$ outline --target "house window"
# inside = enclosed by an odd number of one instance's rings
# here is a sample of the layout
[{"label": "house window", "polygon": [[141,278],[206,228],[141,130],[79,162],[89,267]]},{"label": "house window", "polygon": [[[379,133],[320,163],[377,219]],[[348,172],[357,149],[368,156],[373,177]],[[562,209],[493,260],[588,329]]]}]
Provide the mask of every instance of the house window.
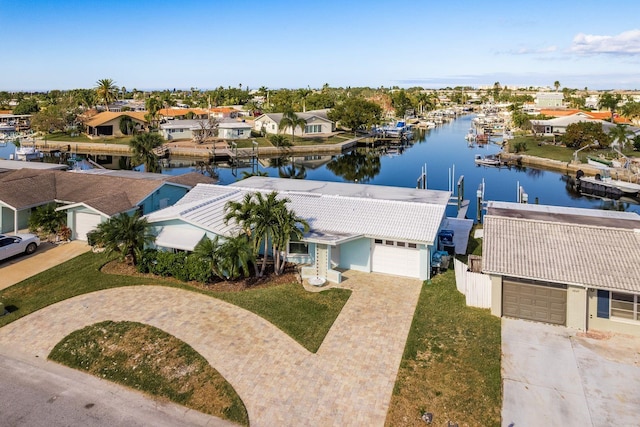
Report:
[{"label": "house window", "polygon": [[375,244],[381,244],[384,242],[380,239],[375,239]]},{"label": "house window", "polygon": [[417,248],[417,244],[413,243],[408,243],[408,247],[411,248],[415,249]]},{"label": "house window", "polygon": [[406,243],[404,242],[397,242],[397,246],[400,247],[405,247]]},{"label": "house window", "polygon": [[305,133],[309,134],[310,133],[322,133],[322,125],[315,124],[317,125],[306,125],[305,128]]},{"label": "house window", "polygon": [[289,242],[289,254],[298,255],[308,255],[308,244],[305,242],[295,241],[291,241],[293,242]]},{"label": "house window", "polygon": [[394,245],[394,241],[387,240],[386,239],[385,244],[389,246],[393,246]]},{"label": "house window", "polygon": [[639,305],[639,296],[637,295],[615,292],[611,292],[611,301],[610,312],[612,317],[633,320],[640,320]]}]

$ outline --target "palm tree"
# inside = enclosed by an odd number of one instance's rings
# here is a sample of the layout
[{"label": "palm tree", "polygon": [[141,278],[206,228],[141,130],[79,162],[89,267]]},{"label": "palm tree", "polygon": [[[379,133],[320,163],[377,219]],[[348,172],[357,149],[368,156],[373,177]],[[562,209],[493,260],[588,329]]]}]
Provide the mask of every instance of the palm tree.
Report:
[{"label": "palm tree", "polygon": [[278,169],[278,173],[280,178],[301,179],[305,179],[307,175],[305,165],[296,166],[294,162],[289,165]]},{"label": "palm tree", "polygon": [[561,85],[559,81],[557,80],[553,84],[557,93],[558,90]]},{"label": "palm tree", "polygon": [[162,101],[155,97],[149,97],[145,102],[145,107],[148,112],[148,121],[152,123],[157,123],[158,119],[158,113],[163,105]]},{"label": "palm tree", "polygon": [[621,112],[624,117],[626,117],[635,123],[640,116],[640,102],[628,101],[621,108]]},{"label": "palm tree", "polygon": [[282,118],[279,124],[279,130],[287,129],[286,128],[291,126],[292,134],[292,143],[294,142],[295,134],[295,129],[299,126],[303,132],[306,124],[306,120],[302,118],[297,116],[292,110],[289,110],[284,113]]},{"label": "palm tree", "polygon": [[289,242],[292,240],[301,240],[304,234],[309,231],[309,225],[306,220],[296,215],[294,211],[288,209],[283,204],[283,208],[278,213],[278,231],[274,238],[273,251],[275,255],[274,270],[276,275],[283,273],[285,268],[288,251]]},{"label": "palm tree", "polygon": [[219,247],[220,263],[220,269],[228,279],[235,279],[241,276],[247,277],[250,273],[250,264],[255,265],[255,258],[254,251],[248,236],[244,234],[239,235],[228,239]]},{"label": "palm tree", "polygon": [[212,240],[205,235],[194,248],[193,255],[203,262],[205,262],[214,275],[220,278],[225,278],[220,267],[222,262],[221,249],[221,245],[219,244],[219,240],[217,236]]},{"label": "palm tree", "polygon": [[255,176],[260,176],[265,177],[269,176],[267,172],[263,171],[247,172],[249,171],[242,171],[240,180],[242,180]]},{"label": "palm tree", "polygon": [[115,83],[112,79],[101,79],[96,82],[96,86],[95,88],[98,99],[102,100],[104,104],[106,110],[109,111],[108,104],[116,100],[117,96],[119,90]]},{"label": "palm tree", "polygon": [[67,214],[62,211],[56,211],[56,207],[55,204],[49,204],[37,207],[34,212],[30,215],[28,223],[29,225],[29,230],[35,232],[39,229],[48,234],[56,233],[60,228],[66,224]]},{"label": "palm tree", "polygon": [[634,133],[630,131],[626,125],[617,124],[617,125],[609,130],[609,135],[612,141],[617,142],[621,150],[624,150],[628,141],[629,137]]},{"label": "palm tree", "polygon": [[136,124],[130,116],[124,115],[126,116],[121,117],[120,119],[119,128],[123,135],[133,135],[135,132],[135,126]]},{"label": "palm tree", "polygon": [[143,133],[135,136],[130,142],[130,148],[132,152],[132,161],[137,164],[144,164],[145,172],[155,173],[159,173],[161,170],[157,155],[154,153],[154,149],[161,146],[164,140],[158,133]]},{"label": "palm tree", "polygon": [[619,104],[623,100],[620,94],[605,93],[601,95],[598,104],[599,108],[604,108],[611,111],[611,115],[610,123],[614,123],[615,112]]},{"label": "palm tree", "polygon": [[93,235],[95,243],[103,245],[107,254],[114,253],[119,253],[121,261],[127,261],[128,264],[136,265],[140,253],[146,244],[153,242],[156,238],[150,232],[147,220],[137,211],[134,215],[130,215],[123,213],[113,217],[99,225]]}]

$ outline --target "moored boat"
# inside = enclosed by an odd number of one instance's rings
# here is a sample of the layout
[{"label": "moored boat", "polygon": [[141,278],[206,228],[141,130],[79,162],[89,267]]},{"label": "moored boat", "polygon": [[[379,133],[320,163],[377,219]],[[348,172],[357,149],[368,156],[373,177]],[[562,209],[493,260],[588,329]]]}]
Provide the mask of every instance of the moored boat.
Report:
[{"label": "moored boat", "polygon": [[501,162],[497,155],[490,155],[484,156],[479,154],[475,154],[474,162],[478,165],[483,166],[492,166],[496,167],[501,165]]}]

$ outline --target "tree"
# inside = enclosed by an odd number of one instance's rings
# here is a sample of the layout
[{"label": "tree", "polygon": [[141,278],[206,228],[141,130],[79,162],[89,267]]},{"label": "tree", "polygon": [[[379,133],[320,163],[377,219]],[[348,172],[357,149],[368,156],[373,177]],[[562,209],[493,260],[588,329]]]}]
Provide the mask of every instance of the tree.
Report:
[{"label": "tree", "polygon": [[155,97],[149,97],[145,102],[145,107],[148,112],[146,117],[148,121],[152,123],[156,128],[159,120],[158,114],[162,106],[162,101]]},{"label": "tree", "polygon": [[106,111],[109,111],[109,104],[117,99],[117,95],[119,90],[115,83],[112,79],[108,79],[104,78],[106,79],[101,79],[96,82],[96,86],[95,88],[98,99],[102,101],[104,104]]},{"label": "tree", "polygon": [[295,129],[299,126],[303,132],[306,124],[306,120],[300,117],[291,110],[289,110],[284,113],[279,125],[279,130],[285,129],[289,127],[291,128],[292,136],[292,144],[295,139]]},{"label": "tree", "polygon": [[135,136],[130,142],[130,148],[132,152],[132,161],[137,164],[144,164],[145,172],[157,173],[161,170],[157,155],[155,154],[154,149],[161,146],[163,143],[163,138],[158,133],[142,133]]},{"label": "tree", "polygon": [[376,103],[360,98],[349,98],[342,103],[337,105],[327,113],[329,119],[343,126],[352,130],[355,134],[357,130],[363,127],[370,127],[380,123],[382,115],[382,108]]},{"label": "tree", "polygon": [[292,145],[284,135],[278,134],[270,134],[268,138],[272,145],[273,145],[278,148],[282,148],[289,147]]},{"label": "tree", "polygon": [[133,119],[129,116],[125,115],[120,118],[119,128],[123,135],[133,135],[135,132],[136,128],[136,124]]},{"label": "tree", "polygon": [[246,171],[242,171],[240,180],[242,180],[255,176],[262,176],[266,177],[269,176],[267,172],[261,171],[250,172]]},{"label": "tree", "polygon": [[306,172],[306,168],[302,165],[296,166],[295,163],[291,163],[291,164],[278,169],[278,173],[280,178],[301,179],[305,179],[307,175]]},{"label": "tree", "polygon": [[632,101],[627,101],[621,108],[621,114],[635,123],[640,117],[640,102]]},{"label": "tree", "polygon": [[581,148],[586,146],[595,144],[597,140],[599,146],[604,148],[610,146],[610,137],[603,130],[602,123],[596,122],[586,121],[571,124],[567,127],[566,131],[562,138],[567,147],[577,148]]},{"label": "tree", "polygon": [[405,90],[399,90],[401,91],[394,92],[392,96],[392,105],[395,111],[396,117],[403,118],[405,117],[407,111],[414,108],[413,104],[410,98],[406,94]]},{"label": "tree", "polygon": [[20,115],[26,115],[35,113],[40,110],[37,100],[34,98],[27,98],[20,101],[13,110],[13,114]]},{"label": "tree", "polygon": [[598,103],[599,108],[604,109],[602,108],[609,110],[611,113],[610,123],[614,123],[615,112],[619,104],[622,100],[621,94],[614,94],[607,92],[600,96]]},{"label": "tree", "polygon": [[62,211],[56,211],[56,207],[55,204],[47,204],[36,208],[29,218],[29,231],[36,232],[40,230],[44,233],[48,234],[57,233],[60,228],[66,224],[66,212]]},{"label": "tree", "polygon": [[248,277],[250,273],[250,269],[249,265],[255,265],[255,257],[253,248],[247,234],[241,234],[237,236],[229,238],[221,245],[219,250],[220,262],[220,268],[227,279],[236,279],[241,276]]},{"label": "tree", "polygon": [[140,255],[145,245],[153,242],[155,238],[151,233],[146,219],[142,217],[138,210],[134,215],[129,215],[125,213],[121,213],[116,216],[110,218],[105,222],[99,224],[93,235],[94,243],[104,246],[106,254],[115,253],[120,254],[120,260],[125,261],[131,265],[136,265]]},{"label": "tree", "polygon": [[347,154],[333,158],[326,166],[328,170],[350,182],[359,182],[364,183],[369,181],[379,174],[381,170],[380,154],[372,150],[355,150]]},{"label": "tree", "polygon": [[561,85],[559,81],[557,80],[556,80],[553,85],[554,85],[556,91],[557,93]]},{"label": "tree", "polygon": [[630,136],[634,133],[629,129],[627,125],[618,124],[609,130],[609,136],[612,142],[617,144],[621,150],[625,149]]},{"label": "tree", "polygon": [[194,141],[199,145],[205,142],[212,137],[216,136],[217,132],[218,121],[215,118],[211,117],[207,119],[201,119],[197,121],[198,129],[194,132],[193,137]]},{"label": "tree", "polygon": [[308,232],[310,227],[306,220],[296,215],[295,212],[285,207],[278,212],[278,228],[274,238],[273,251],[275,255],[274,266],[274,270],[276,275],[282,274],[286,265],[286,260],[288,253],[289,242],[292,240],[298,241],[302,239],[304,233]]},{"label": "tree", "polygon": [[220,268],[222,261],[222,254],[220,250],[220,244],[217,236],[213,239],[204,236],[194,248],[193,255],[201,261],[207,264],[208,268],[212,271],[214,275],[220,278],[224,278],[224,274]]},{"label": "tree", "polygon": [[33,129],[37,131],[49,133],[57,131],[63,131],[66,125],[72,123],[75,118],[75,115],[71,114],[61,105],[51,105],[44,109],[43,109],[33,115],[31,119],[31,125]]}]

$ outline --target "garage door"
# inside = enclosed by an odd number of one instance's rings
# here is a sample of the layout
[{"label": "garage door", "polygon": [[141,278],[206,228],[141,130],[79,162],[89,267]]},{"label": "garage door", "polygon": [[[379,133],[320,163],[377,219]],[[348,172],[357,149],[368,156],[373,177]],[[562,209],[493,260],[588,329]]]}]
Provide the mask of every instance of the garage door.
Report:
[{"label": "garage door", "polygon": [[540,282],[505,279],[503,281],[503,315],[506,316],[554,324],[565,325],[566,321],[567,294],[566,285],[553,284]]},{"label": "garage door", "polygon": [[420,277],[420,252],[417,248],[417,245],[413,243],[375,239],[372,252],[372,271],[375,272],[418,278]]},{"label": "garage door", "polygon": [[87,213],[77,212],[75,216],[75,238],[78,240],[86,241],[88,232],[96,228],[101,221],[100,215],[93,214]]}]

